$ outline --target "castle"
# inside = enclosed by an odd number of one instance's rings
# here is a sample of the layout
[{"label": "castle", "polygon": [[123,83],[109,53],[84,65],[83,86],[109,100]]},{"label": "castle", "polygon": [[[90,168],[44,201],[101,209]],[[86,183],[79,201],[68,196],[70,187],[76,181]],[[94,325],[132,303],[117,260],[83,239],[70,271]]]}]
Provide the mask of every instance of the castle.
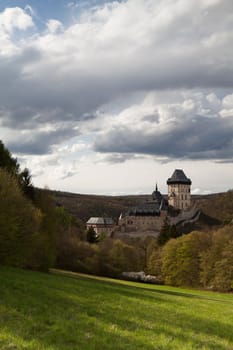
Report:
[{"label": "castle", "polygon": [[180,211],[188,210],[191,205],[191,180],[187,178],[182,169],[176,169],[172,175],[167,181],[168,189],[168,193],[167,200],[159,191],[157,185],[152,194],[152,198],[144,203],[134,207],[129,208],[125,213],[121,213],[118,224],[121,232],[159,231],[163,224],[164,219],[168,214],[169,209]]},{"label": "castle", "polygon": [[182,169],[176,169],[167,181],[168,189],[168,196],[163,196],[158,189],[157,183],[154,191],[152,193],[151,199],[143,203],[133,207],[130,207],[126,212],[122,212],[116,226],[111,218],[97,217],[91,217],[86,224],[87,228],[93,227],[97,235],[101,234],[103,232],[109,236],[114,234],[114,237],[120,237],[129,232],[131,236],[152,235],[156,236],[160,230],[166,217],[168,218],[170,223],[175,225],[182,222],[199,219],[199,212],[195,207],[191,205],[191,180],[187,177]]}]

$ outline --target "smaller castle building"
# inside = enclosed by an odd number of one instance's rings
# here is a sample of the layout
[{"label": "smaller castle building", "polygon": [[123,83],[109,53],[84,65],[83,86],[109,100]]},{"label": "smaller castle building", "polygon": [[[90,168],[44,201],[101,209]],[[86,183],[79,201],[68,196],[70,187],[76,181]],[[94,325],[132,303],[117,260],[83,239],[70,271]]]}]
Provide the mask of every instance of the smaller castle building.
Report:
[{"label": "smaller castle building", "polygon": [[99,235],[103,233],[107,235],[108,236],[110,236],[114,230],[115,226],[115,223],[112,218],[102,217],[92,217],[87,221],[86,226],[87,229],[91,227],[95,230],[96,234]]},{"label": "smaller castle building", "polygon": [[168,190],[168,202],[169,206],[173,207],[173,208],[182,210],[187,209],[191,206],[191,180],[188,178],[186,176],[182,169],[176,169],[171,177],[167,180]]}]

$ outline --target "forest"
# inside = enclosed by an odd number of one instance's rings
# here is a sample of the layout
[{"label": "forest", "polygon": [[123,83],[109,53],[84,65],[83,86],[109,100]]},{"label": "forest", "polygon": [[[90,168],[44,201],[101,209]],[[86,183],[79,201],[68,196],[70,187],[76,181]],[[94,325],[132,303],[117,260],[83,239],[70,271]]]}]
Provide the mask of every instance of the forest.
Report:
[{"label": "forest", "polygon": [[[47,272],[53,267],[73,271],[112,277],[121,277],[123,272],[132,271],[143,271],[156,277],[157,283],[178,286],[184,286],[229,292],[233,290],[233,225],[231,220],[233,216],[231,209],[233,195],[233,191],[228,191],[220,202],[220,208],[216,199],[213,203],[212,212],[219,219],[223,218],[222,224],[218,228],[201,231],[194,231],[184,235],[180,235],[165,222],[158,239],[150,237],[144,238],[135,238],[113,239],[104,235],[94,238],[91,232],[87,232],[83,221],[69,212],[66,208],[56,203],[56,198],[52,196],[50,191],[35,188],[32,183],[29,169],[21,169],[18,160],[14,158],[1,141],[0,143],[0,264],[3,265]],[[226,210],[226,215],[220,214]]]}]

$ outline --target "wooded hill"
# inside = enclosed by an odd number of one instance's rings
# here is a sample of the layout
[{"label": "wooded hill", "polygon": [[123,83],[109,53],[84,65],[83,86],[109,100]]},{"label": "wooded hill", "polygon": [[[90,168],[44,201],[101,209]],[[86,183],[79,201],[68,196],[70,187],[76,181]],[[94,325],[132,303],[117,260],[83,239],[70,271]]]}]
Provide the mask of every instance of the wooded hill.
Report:
[{"label": "wooded hill", "polygon": [[113,196],[109,196],[82,194],[78,194],[66,192],[56,191],[49,191],[54,199],[57,206],[62,206],[66,208],[71,214],[85,222],[91,217],[102,216],[107,216],[111,217],[116,221],[117,221],[121,212],[127,210],[129,207],[134,206],[145,201],[151,197],[149,195],[145,195]]},{"label": "wooded hill", "polygon": [[[92,216],[101,216],[105,215],[111,217],[116,221],[117,221],[121,212],[127,210],[129,207],[137,205],[151,198],[151,195],[139,195],[117,196],[111,196],[91,195],[79,194],[57,191],[49,191],[54,199],[57,206],[64,206],[71,214],[85,222]],[[195,195],[192,197],[198,208],[202,209],[203,215],[200,217],[203,223],[211,225],[216,224],[219,220],[219,224],[230,222],[233,218],[233,190],[229,190],[228,192],[215,194],[203,195]]]}]

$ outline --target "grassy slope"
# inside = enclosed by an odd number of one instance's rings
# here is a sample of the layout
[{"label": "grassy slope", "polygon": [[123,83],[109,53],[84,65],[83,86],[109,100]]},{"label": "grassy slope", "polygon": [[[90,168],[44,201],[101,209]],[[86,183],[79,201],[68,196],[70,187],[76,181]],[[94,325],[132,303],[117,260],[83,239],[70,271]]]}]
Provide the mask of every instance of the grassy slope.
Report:
[{"label": "grassy slope", "polygon": [[88,278],[84,276],[70,276],[50,275],[4,268],[0,268],[0,349],[8,350],[13,349],[41,349],[94,350],[115,349],[119,350],[140,349],[144,350],[155,349],[215,349],[233,349],[233,296],[221,294],[186,290],[168,287],[156,286],[104,279]]}]

